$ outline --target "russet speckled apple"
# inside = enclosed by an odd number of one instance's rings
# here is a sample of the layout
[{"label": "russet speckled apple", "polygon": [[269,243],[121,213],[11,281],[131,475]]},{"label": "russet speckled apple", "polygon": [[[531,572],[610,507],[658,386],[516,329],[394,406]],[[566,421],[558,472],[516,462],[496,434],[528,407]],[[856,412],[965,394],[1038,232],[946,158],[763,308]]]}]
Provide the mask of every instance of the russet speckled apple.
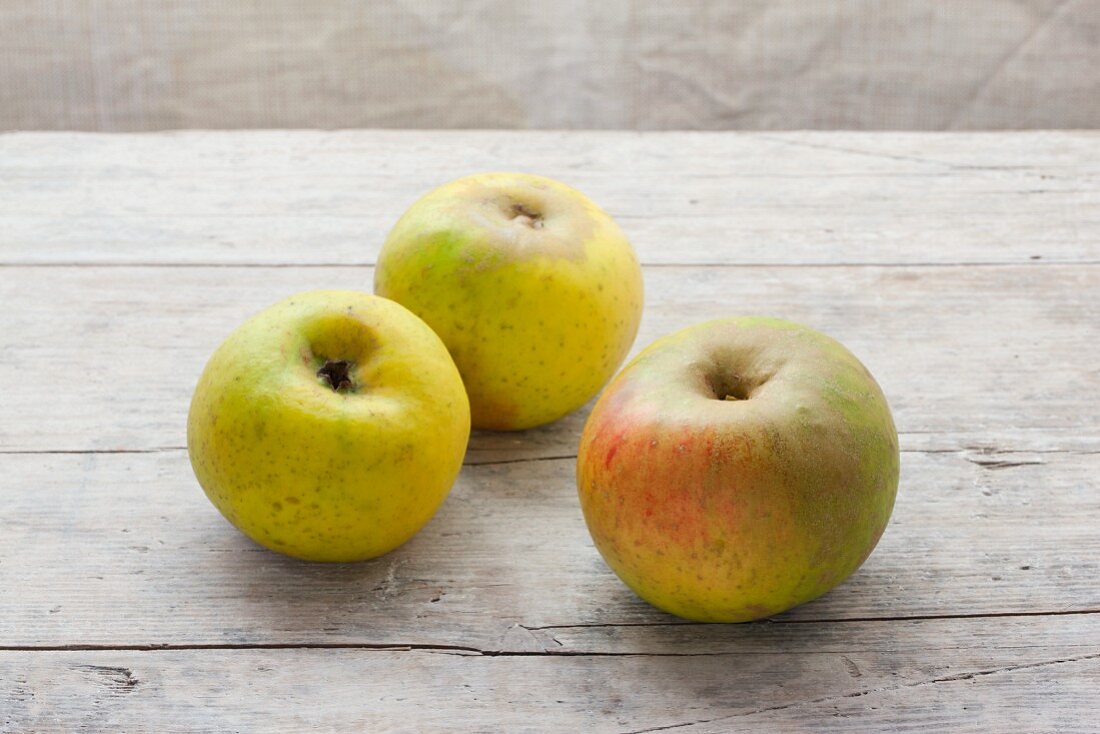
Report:
[{"label": "russet speckled apple", "polygon": [[899,479],[899,451],[895,427],[884,394],[868,370],[840,343],[807,327],[768,317],[742,317],[703,323],[660,339],[637,356],[606,388],[584,426],[577,467],[579,495],[588,528],[604,560],[637,595],[659,608],[688,619],[707,622],[742,622],[770,616],[822,595],[853,573],[873,550],[891,515]]},{"label": "russet speckled apple", "polygon": [[596,394],[621,364],[634,340],[641,315],[643,294],[641,269],[631,245],[613,219],[580,192],[548,178],[515,173],[489,173],[462,178],[434,190],[412,205],[394,226],[382,248],[375,274],[375,293],[398,301],[427,322],[446,343],[462,376],[470,399],[473,427],[500,430],[519,430],[550,422],[578,408]]},{"label": "russet speckled apple", "polygon": [[316,291],[295,295],[253,316],[229,336],[210,358],[194,392],[187,425],[189,455],[195,474],[209,499],[228,520],[258,544],[293,557],[319,561],[354,561],[378,556],[404,543],[432,517],[449,491],[461,467],[470,431],[469,405],[457,369],[441,341],[426,324],[397,303],[359,292]]}]

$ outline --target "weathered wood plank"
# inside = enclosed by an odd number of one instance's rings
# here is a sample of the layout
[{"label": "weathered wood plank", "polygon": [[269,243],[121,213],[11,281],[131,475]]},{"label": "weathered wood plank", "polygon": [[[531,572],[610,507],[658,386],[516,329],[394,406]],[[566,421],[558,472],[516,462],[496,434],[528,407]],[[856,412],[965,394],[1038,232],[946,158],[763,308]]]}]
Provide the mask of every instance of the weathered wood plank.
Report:
[{"label": "weathered wood plank", "polygon": [[[929,729],[1088,731],[1100,715],[1094,691],[1100,686],[1100,493],[1100,416],[1090,402],[1100,380],[1100,253],[1100,134],[963,135],[768,135],[525,133],[270,133],[133,136],[0,135],[0,316],[0,571],[0,731],[406,729],[635,731],[671,727],[676,731]],[[195,484],[182,446],[189,394],[208,354],[244,317],[294,291],[322,287],[370,289],[370,267],[262,267],[370,263],[390,222],[421,189],[471,170],[520,167],[577,183],[620,218],[647,262],[647,310],[637,348],[683,325],[730,313],[771,313],[809,323],[847,342],[880,379],[895,410],[903,447],[902,485],[893,524],[863,570],[827,596],[767,623],[727,627],[683,623],[638,601],[603,564],[587,536],[575,496],[572,455],[585,412],[525,434],[476,434],[459,483],[437,518],[407,546],[375,562],[335,567],[294,562],[254,546],[218,516]],[[745,263],[744,267],[669,266],[678,263]],[[77,645],[134,649],[46,650]]]},{"label": "weathered wood plank", "polygon": [[1074,132],[1011,134],[691,133],[280,131],[106,136],[71,134],[0,134],[0,263],[371,264],[389,227],[417,196],[451,178],[486,169],[525,169],[560,178],[584,190],[620,220],[646,263],[912,263],[1100,261],[1100,186],[1100,133]]},{"label": "weathered wood plank", "polygon": [[0,652],[0,731],[304,731],[547,731],[638,732],[669,728],[693,733],[761,730],[874,731],[928,728],[973,731],[1091,731],[1100,710],[1095,691],[1100,685],[1100,651],[1096,616],[998,621],[994,635],[987,620],[938,620],[897,626],[879,623],[723,626],[742,641],[743,649],[721,653],[683,654],[673,646],[657,655],[487,655],[451,650],[293,649]]},{"label": "weathered wood plank", "polygon": [[[439,515],[405,547],[376,561],[347,565],[307,564],[256,547],[226,523],[202,495],[183,451],[143,454],[11,455],[1,457],[0,492],[5,504],[0,546],[0,588],[19,591],[0,596],[0,646],[88,644],[100,645],[306,643],[463,645],[482,650],[578,650],[588,652],[737,651],[743,643],[723,626],[696,626],[688,639],[679,630],[618,630],[617,625],[678,623],[640,601],[606,568],[587,535],[576,497],[573,459],[466,467]],[[904,453],[901,486],[894,518],[878,549],[855,576],[826,596],[779,618],[783,622],[976,614],[1100,611],[1100,535],[1095,531],[1100,499],[1094,485],[1100,454],[1005,455],[988,465],[962,454]]]},{"label": "weathered wood plank", "polygon": [[[735,313],[768,313],[804,322],[836,336],[861,357],[885,388],[906,448],[1047,450],[1100,448],[1100,411],[1082,409],[1085,396],[1100,394],[1100,267],[1048,265],[965,268],[791,267],[647,267],[647,307],[635,351],[659,336],[692,323]],[[0,298],[18,306],[0,311],[0,385],[12,386],[0,393],[1,412],[20,419],[0,422],[0,449],[8,451],[127,450],[182,446],[190,393],[210,352],[248,315],[296,291],[317,287],[370,289],[371,268],[4,268]],[[470,460],[489,461],[573,455],[584,412],[526,434],[476,435]]]}]

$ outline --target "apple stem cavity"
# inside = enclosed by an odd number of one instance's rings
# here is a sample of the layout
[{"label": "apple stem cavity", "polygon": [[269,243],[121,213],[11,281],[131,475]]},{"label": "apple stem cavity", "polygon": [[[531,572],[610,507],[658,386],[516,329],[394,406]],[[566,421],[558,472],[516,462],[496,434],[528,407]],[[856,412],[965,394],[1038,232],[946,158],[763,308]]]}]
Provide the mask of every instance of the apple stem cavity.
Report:
[{"label": "apple stem cavity", "polygon": [[543,219],[541,214],[520,203],[515,203],[512,207],[512,219],[524,224],[532,228],[542,228],[543,224]]},{"label": "apple stem cavity", "polygon": [[754,387],[752,383],[740,375],[720,372],[716,372],[707,377],[707,381],[714,398],[721,401],[743,401],[751,398]]},{"label": "apple stem cavity", "polygon": [[353,362],[346,360],[326,360],[322,367],[317,371],[317,376],[327,383],[330,388],[337,392],[345,392],[354,390],[355,385],[351,378],[350,373],[354,366]]}]

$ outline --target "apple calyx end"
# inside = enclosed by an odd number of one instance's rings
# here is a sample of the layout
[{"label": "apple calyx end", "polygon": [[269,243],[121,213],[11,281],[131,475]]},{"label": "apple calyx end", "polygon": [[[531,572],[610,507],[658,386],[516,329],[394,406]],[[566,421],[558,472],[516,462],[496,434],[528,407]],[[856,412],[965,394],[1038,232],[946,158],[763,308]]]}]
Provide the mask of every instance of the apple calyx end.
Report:
[{"label": "apple calyx end", "polygon": [[351,371],[354,367],[354,363],[347,360],[326,360],[316,374],[326,385],[336,392],[350,392],[355,390],[356,386],[351,377]]}]

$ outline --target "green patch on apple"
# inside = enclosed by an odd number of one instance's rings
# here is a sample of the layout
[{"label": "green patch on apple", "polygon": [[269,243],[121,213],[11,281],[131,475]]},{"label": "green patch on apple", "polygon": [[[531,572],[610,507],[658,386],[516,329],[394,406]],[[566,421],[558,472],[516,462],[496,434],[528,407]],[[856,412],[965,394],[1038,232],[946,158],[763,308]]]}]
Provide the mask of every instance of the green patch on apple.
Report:
[{"label": "green patch on apple", "polygon": [[447,345],[461,373],[471,404],[473,427],[496,430],[521,430],[551,422],[577,409],[595,395],[620,366],[634,340],[642,312],[642,275],[634,250],[614,220],[580,192],[551,179],[518,173],[489,173],[462,178],[430,192],[410,207],[392,229],[381,252],[375,274],[375,292],[402,304],[427,322]]}]

